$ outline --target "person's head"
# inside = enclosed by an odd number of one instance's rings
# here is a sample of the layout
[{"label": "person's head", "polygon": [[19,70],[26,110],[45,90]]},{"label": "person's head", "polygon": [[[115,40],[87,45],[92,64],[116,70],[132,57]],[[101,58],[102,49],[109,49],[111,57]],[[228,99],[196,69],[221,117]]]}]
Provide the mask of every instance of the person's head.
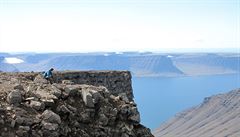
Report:
[{"label": "person's head", "polygon": [[55,68],[51,68],[50,71],[53,71],[54,69]]}]

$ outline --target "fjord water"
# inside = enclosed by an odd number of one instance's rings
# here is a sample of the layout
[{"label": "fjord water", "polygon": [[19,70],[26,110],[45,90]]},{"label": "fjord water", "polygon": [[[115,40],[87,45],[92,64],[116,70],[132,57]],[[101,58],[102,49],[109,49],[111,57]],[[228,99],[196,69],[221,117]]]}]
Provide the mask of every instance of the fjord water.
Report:
[{"label": "fjord water", "polygon": [[218,75],[202,76],[180,77],[169,78],[155,77],[133,77],[132,82],[135,99],[136,102],[141,115],[141,122],[146,126],[153,130],[161,125],[160,124],[167,120],[173,116],[177,113],[194,106],[200,104],[203,100],[206,97],[221,93],[224,93],[237,88],[240,88],[240,74],[228,74],[224,75]]}]

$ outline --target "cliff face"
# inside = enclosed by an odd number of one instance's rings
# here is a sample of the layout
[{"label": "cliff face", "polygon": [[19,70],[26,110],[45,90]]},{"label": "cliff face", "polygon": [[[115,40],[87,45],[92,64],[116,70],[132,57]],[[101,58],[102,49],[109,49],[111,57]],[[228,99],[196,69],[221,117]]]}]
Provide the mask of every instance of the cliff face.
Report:
[{"label": "cliff face", "polygon": [[176,115],[176,116],[162,125],[153,133],[157,137],[240,137],[240,116],[239,118],[240,110],[240,89],[237,89],[225,94],[221,94],[210,97],[205,98],[202,104],[196,107],[194,107]]},{"label": "cliff face", "polygon": [[77,72],[70,71],[68,72],[58,72],[54,73],[54,83],[51,84],[41,77],[40,73],[0,73],[0,136],[13,137],[17,136],[24,137],[40,137],[44,136],[55,137],[59,136],[78,137],[140,137],[153,137],[149,129],[140,124],[140,116],[136,105],[133,100],[133,96],[131,84],[131,74],[127,71],[93,71]]}]

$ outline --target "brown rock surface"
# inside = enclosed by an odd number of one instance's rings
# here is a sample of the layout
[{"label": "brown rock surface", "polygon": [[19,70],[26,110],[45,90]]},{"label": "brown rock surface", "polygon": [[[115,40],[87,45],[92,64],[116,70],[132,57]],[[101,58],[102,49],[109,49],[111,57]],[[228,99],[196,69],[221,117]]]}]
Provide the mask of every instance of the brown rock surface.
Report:
[{"label": "brown rock surface", "polygon": [[[129,72],[125,71],[109,71],[73,72],[60,72],[54,73],[54,84],[50,84],[43,79],[39,73],[0,73],[0,137],[13,137],[17,136],[22,137],[59,137],[114,137],[153,137],[149,129],[140,124],[140,116],[135,103],[133,101],[133,97],[131,85],[131,76]],[[125,93],[127,97],[120,97],[119,93]]]}]

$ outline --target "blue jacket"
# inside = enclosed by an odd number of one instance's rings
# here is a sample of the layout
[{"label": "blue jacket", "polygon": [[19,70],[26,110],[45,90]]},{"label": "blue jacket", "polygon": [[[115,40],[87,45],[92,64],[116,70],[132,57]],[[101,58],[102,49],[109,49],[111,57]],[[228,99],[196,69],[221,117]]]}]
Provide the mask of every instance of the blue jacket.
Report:
[{"label": "blue jacket", "polygon": [[45,77],[43,78],[51,78],[52,76],[52,72],[53,71],[49,70],[45,72],[44,72],[43,76]]}]

